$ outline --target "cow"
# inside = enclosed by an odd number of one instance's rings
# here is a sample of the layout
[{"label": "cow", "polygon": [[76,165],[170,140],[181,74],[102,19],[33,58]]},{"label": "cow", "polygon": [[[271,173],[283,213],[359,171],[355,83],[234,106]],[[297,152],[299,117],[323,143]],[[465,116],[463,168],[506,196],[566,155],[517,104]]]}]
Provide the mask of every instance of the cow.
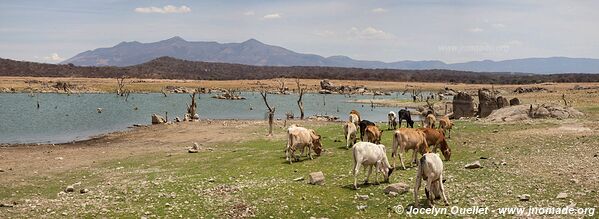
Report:
[{"label": "cow", "polygon": [[414,122],[411,117],[411,116],[410,112],[406,109],[402,109],[398,111],[399,128],[401,128],[401,126],[402,120],[406,120],[407,125],[406,126],[406,127],[410,126],[409,127],[413,128]]},{"label": "cow", "polygon": [[380,142],[382,135],[383,131],[379,129],[376,125],[368,125],[365,130],[364,141],[373,143],[380,144]]},{"label": "cow", "polygon": [[363,141],[364,141],[364,135],[366,127],[371,125],[375,125],[376,124],[372,122],[367,120],[361,120],[358,125],[360,130],[360,140]]},{"label": "cow", "polygon": [[451,138],[451,130],[453,126],[453,122],[449,119],[449,115],[446,115],[439,119],[439,126],[443,131],[444,135],[447,130],[448,132],[448,138]]},{"label": "cow", "polygon": [[287,159],[291,165],[292,161],[292,158],[299,162],[299,159],[295,158],[295,150],[301,150],[300,156],[304,154],[304,151],[307,147],[307,156],[312,160],[311,149],[319,156],[322,151],[321,136],[317,134],[314,130],[296,126],[297,125],[291,125],[287,131],[288,137],[288,141],[285,152],[286,154],[286,161]]},{"label": "cow", "polygon": [[388,130],[396,129],[397,123],[397,116],[395,112],[391,111],[388,114]]},{"label": "cow", "polygon": [[431,114],[427,114],[423,121],[423,127],[426,128],[435,128],[436,118],[434,115],[435,114],[429,113]]},{"label": "cow", "polygon": [[427,143],[433,153],[437,153],[436,152],[439,147],[444,157],[445,161],[450,161],[451,151],[448,144],[441,129],[423,128],[419,128],[418,130],[422,131],[425,135]]},{"label": "cow", "polygon": [[352,145],[356,143],[357,139],[357,128],[355,124],[351,122],[346,122],[343,127],[344,129],[344,133],[346,140],[346,148],[348,148],[349,150],[350,144]]},{"label": "cow", "polygon": [[368,173],[364,182],[364,184],[368,183],[369,177],[372,171],[372,167],[375,166],[375,182],[379,183],[378,182],[378,173],[381,172],[384,178],[384,182],[389,182],[389,176],[393,173],[394,167],[390,166],[387,158],[385,146],[380,144],[376,144],[368,142],[359,142],[353,145],[353,167],[352,171],[354,176],[354,189],[358,189],[357,182],[357,177],[361,166],[364,166],[364,168],[369,167]]},{"label": "cow", "polygon": [[417,171],[416,181],[414,189],[414,199],[415,201],[414,206],[417,207],[419,206],[418,194],[422,179],[426,181],[425,190],[428,205],[432,207],[433,205],[433,201],[442,198],[446,206],[449,205],[445,192],[443,181],[443,164],[440,158],[437,154],[433,153],[426,153],[421,157]]},{"label": "cow", "polygon": [[420,153],[422,154],[430,152],[430,150],[427,143],[425,134],[423,132],[416,129],[404,128],[400,128],[394,132],[393,139],[393,147],[392,154],[393,162],[393,166],[396,166],[396,156],[398,156],[398,148],[399,150],[399,158],[403,169],[406,169],[403,160],[403,155],[409,150],[413,149],[413,159],[412,163],[416,163],[417,154]]}]

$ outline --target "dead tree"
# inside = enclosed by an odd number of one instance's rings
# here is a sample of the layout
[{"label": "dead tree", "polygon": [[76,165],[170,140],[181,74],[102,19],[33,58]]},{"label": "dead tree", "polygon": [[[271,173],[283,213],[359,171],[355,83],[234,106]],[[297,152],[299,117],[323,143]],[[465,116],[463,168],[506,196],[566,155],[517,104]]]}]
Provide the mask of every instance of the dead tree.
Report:
[{"label": "dead tree", "polygon": [[565,94],[562,94],[562,100],[563,100],[566,107],[568,106],[568,101],[566,99]]},{"label": "dead tree", "polygon": [[300,119],[303,120],[304,118],[304,107],[302,99],[304,94],[305,89],[302,86],[301,88],[300,79],[298,78],[296,78],[296,82],[298,89],[299,97],[297,103],[300,110]]},{"label": "dead tree", "polygon": [[193,92],[194,93],[190,95],[191,99],[191,103],[187,106],[187,112],[189,115],[189,117],[193,119],[196,114],[196,110],[197,106],[195,101],[196,97],[197,90]]},{"label": "dead tree", "polygon": [[275,80],[279,83],[279,93],[281,94],[285,94],[286,92],[285,81],[282,79],[277,79],[279,80]]},{"label": "dead tree", "polygon": [[267,93],[269,93],[265,90],[261,91],[260,92],[264,102],[268,109],[268,115],[269,131],[268,136],[272,136],[273,124],[274,120],[275,108],[270,106],[268,103],[267,98]]},{"label": "dead tree", "polygon": [[125,88],[125,84],[124,82],[125,78],[124,76],[120,78],[117,78],[117,95],[120,96],[124,96],[126,92],[125,93],[124,86]]}]

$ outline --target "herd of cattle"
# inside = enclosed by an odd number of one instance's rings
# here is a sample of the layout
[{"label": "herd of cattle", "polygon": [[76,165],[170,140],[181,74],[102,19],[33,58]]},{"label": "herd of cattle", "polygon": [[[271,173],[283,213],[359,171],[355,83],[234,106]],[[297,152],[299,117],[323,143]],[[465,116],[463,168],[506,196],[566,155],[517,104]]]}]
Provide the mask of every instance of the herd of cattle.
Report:
[{"label": "herd of cattle", "polygon": [[[399,154],[402,169],[406,169],[404,163],[404,155],[409,150],[413,150],[412,163],[418,166],[415,186],[414,190],[415,206],[418,206],[418,192],[422,180],[426,180],[425,191],[429,206],[433,205],[433,200],[443,198],[444,204],[448,204],[443,185],[443,163],[436,151],[440,149],[442,154],[446,161],[450,161],[451,151],[445,139],[446,132],[450,134],[453,124],[447,115],[440,118],[438,129],[435,129],[436,117],[431,113],[425,113],[421,128],[414,128],[414,122],[411,118],[410,112],[406,109],[402,109],[398,113],[388,112],[388,129],[393,130],[393,143],[392,150],[393,166],[389,163],[386,153],[386,147],[380,143],[383,130],[379,129],[375,123],[361,118],[359,112],[352,110],[349,115],[349,121],[345,122],[343,126],[347,149],[352,148],[353,162],[354,188],[358,190],[357,178],[359,170],[363,165],[364,169],[368,168],[368,173],[364,182],[367,183],[374,166],[375,172],[375,181],[378,181],[378,174],[382,173],[385,182],[389,182],[389,177],[396,166],[396,158]],[[285,149],[286,159],[291,164],[293,160],[300,160],[294,155],[297,150],[302,156],[306,150],[308,158],[313,159],[311,151],[314,151],[318,156],[322,151],[321,137],[314,130],[292,125],[287,130],[288,141]],[[406,128],[401,128],[402,119],[407,121]],[[417,153],[423,154],[418,163],[417,159]],[[358,131],[361,141],[357,142]]]}]

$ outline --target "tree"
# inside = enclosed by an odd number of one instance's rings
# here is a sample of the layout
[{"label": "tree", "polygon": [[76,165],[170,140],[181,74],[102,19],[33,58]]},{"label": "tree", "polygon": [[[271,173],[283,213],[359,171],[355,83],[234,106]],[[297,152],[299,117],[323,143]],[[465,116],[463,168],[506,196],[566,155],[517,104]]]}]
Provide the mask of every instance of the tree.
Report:
[{"label": "tree", "polygon": [[117,95],[122,96],[126,95],[125,94],[125,89],[124,91],[125,84],[124,82],[125,76],[124,76],[120,78],[117,78]]},{"label": "tree", "polygon": [[195,101],[196,93],[199,91],[195,90],[194,91],[192,95],[190,95],[191,99],[191,103],[189,104],[187,108],[187,112],[192,120],[196,114],[196,110],[197,106]]},{"label": "tree", "polygon": [[265,89],[262,91],[260,91],[260,93],[266,106],[267,106],[268,112],[269,131],[269,132],[268,136],[272,136],[273,124],[274,120],[275,108],[270,106],[268,103],[267,98],[267,92]]},{"label": "tree", "polygon": [[304,107],[303,102],[302,100],[305,89],[301,86],[299,78],[296,78],[296,82],[298,89],[299,97],[297,103],[300,110],[300,119],[303,120],[304,118]]}]

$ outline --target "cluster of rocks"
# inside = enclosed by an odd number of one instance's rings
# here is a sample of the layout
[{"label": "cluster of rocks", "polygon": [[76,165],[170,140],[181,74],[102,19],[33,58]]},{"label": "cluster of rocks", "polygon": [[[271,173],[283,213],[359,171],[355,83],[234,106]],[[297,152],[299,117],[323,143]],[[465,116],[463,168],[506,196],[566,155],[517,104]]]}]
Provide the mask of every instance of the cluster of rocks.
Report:
[{"label": "cluster of rocks", "polygon": [[[183,119],[179,118],[180,117],[175,117],[175,122],[198,121],[199,121],[200,118],[198,114],[196,114],[192,116],[189,114],[185,114]],[[151,118],[152,124],[162,124],[169,123],[169,121],[162,116],[157,114],[152,114]]]},{"label": "cluster of rocks", "polygon": [[340,118],[338,116],[322,115],[313,115],[308,117],[309,120],[326,121],[336,121]]},{"label": "cluster of rocks", "polygon": [[228,93],[230,92],[225,92],[225,93],[217,95],[212,96],[212,98],[218,99],[235,100],[243,100],[247,98],[240,96],[236,94]]},{"label": "cluster of rocks", "polygon": [[497,122],[505,122],[527,120],[531,119],[548,118],[563,119],[580,117],[584,115],[583,113],[571,107],[561,106],[553,104],[533,104],[531,105],[522,105],[512,106],[496,110],[492,113],[486,118],[488,121]]},{"label": "cluster of rocks", "polygon": [[595,86],[585,87],[580,85],[576,85],[570,90],[586,90],[595,89],[599,89],[599,86]]},{"label": "cluster of rocks", "polygon": [[473,98],[469,94],[465,92],[460,92],[455,96],[454,96],[452,105],[454,118],[469,117],[473,117],[477,115],[481,118],[489,116],[494,110],[499,109],[506,107],[520,104],[519,98],[514,98],[508,101],[505,97],[500,96],[496,96],[498,92],[494,92],[485,88],[478,90],[479,105],[477,110],[475,110]]},{"label": "cluster of rocks", "polygon": [[536,92],[540,92],[549,91],[545,88],[539,87],[533,87],[527,88],[519,87],[514,90],[515,93],[525,93]]},{"label": "cluster of rocks", "polygon": [[173,86],[170,85],[165,87],[164,91],[172,93],[193,93],[197,91],[197,92],[204,93],[209,92],[209,89],[201,88],[197,89],[187,88],[185,87]]},{"label": "cluster of rocks", "polygon": [[2,88],[2,90],[0,90],[2,93],[15,93],[16,91],[16,89],[14,88]]},{"label": "cluster of rocks", "polygon": [[321,94],[354,94],[356,93],[363,94],[384,95],[385,93],[379,91],[378,93],[376,92],[371,92],[364,86],[348,86],[344,85],[340,86],[336,86],[331,82],[327,79],[325,79],[320,81],[320,86],[321,90],[318,92]]}]

